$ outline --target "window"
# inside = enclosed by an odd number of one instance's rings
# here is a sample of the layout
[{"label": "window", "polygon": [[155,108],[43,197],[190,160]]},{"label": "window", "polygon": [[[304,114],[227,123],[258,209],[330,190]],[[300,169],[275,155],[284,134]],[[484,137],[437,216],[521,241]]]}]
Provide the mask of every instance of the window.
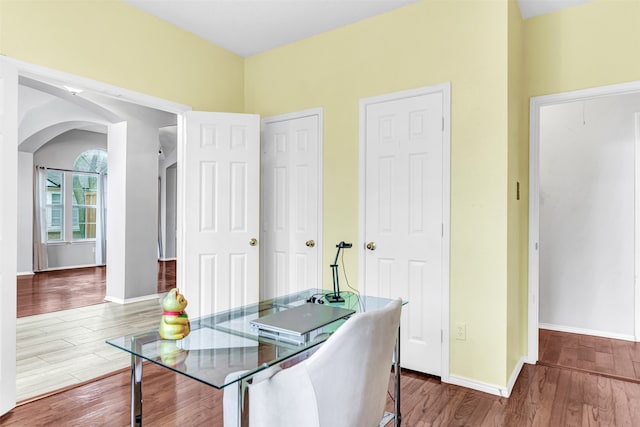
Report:
[{"label": "window", "polygon": [[74,170],[78,171],[100,173],[107,173],[107,151],[95,149],[86,151],[79,155],[75,161]]},{"label": "window", "polygon": [[[46,197],[46,220],[47,242],[65,242],[94,240],[97,236],[97,227],[99,191],[103,192],[102,196],[106,197],[106,181],[100,186],[101,174],[105,174],[107,170],[107,153],[103,150],[88,150],[80,155],[76,159],[73,172],[51,169],[47,170]],[[102,202],[103,218],[106,208]]]},{"label": "window", "polygon": [[63,201],[64,173],[60,171],[50,170],[47,172],[46,193],[46,215],[47,241],[61,241],[64,239],[63,214],[64,205]]},{"label": "window", "polygon": [[98,185],[98,176],[78,173],[73,173],[72,178],[73,185],[72,212],[72,227],[73,233],[72,240],[84,240],[96,238],[96,216]]},{"label": "window", "polygon": [[[72,240],[87,240],[96,238],[98,189],[98,175],[78,173],[73,173],[72,180],[73,180],[72,217]],[[89,172],[98,174],[107,172],[107,151],[96,149],[86,151],[79,155],[75,161],[74,166],[75,171]]]}]

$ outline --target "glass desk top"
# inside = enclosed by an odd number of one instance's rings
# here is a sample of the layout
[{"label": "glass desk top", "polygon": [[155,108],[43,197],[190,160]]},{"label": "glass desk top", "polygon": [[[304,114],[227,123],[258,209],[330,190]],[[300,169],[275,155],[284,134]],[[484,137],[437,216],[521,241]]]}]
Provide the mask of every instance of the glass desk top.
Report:
[{"label": "glass desk top", "polygon": [[[219,389],[251,376],[262,370],[291,358],[322,343],[346,320],[340,319],[311,333],[307,342],[299,343],[259,336],[257,329],[250,324],[251,320],[306,303],[307,299],[313,295],[318,296],[332,292],[319,289],[311,289],[284,296],[196,319],[190,319],[191,333],[182,340],[165,340],[160,338],[157,328],[146,332],[109,339],[107,343],[129,353]],[[341,292],[340,295],[345,299],[344,303],[324,303],[328,305],[353,309],[357,312],[377,310],[385,306],[391,299],[358,295],[350,292]]]}]

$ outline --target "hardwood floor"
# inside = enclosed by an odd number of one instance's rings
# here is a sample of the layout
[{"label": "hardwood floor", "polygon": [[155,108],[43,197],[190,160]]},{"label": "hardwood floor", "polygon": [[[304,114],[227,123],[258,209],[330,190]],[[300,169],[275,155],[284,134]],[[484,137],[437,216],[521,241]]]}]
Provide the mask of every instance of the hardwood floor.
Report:
[{"label": "hardwood floor", "polygon": [[506,403],[506,408],[501,408],[505,402],[495,401],[480,425],[530,426],[555,426],[584,425],[631,426],[640,425],[640,385],[634,383],[612,379],[601,376],[566,369],[547,367],[539,365],[525,365],[510,397]]},{"label": "hardwood floor", "polygon": [[[627,426],[640,425],[640,385],[572,370],[535,365],[525,365],[509,399],[502,398],[457,386],[444,384],[435,378],[404,371],[402,379],[402,426],[544,426],[589,425]],[[0,419],[1,426],[44,426],[54,425],[77,426],[129,426],[129,371],[124,371],[110,377],[17,407]],[[143,417],[146,426],[222,426],[222,392],[151,364],[144,364]],[[391,410],[393,403],[389,397],[386,410]]]},{"label": "hardwood floor", "polygon": [[[438,379],[405,371],[402,380],[402,425],[407,426],[556,426],[575,425],[640,426],[640,362],[640,348],[636,343],[540,330],[540,365],[524,365],[510,398],[506,399],[461,387],[441,383]],[[126,368],[110,376],[21,405],[0,418],[0,426],[129,426],[130,373]],[[143,414],[146,426],[222,426],[222,392],[150,364],[145,364],[143,395],[144,399]],[[57,311],[70,302],[56,297],[53,302],[43,302],[48,290],[36,289],[32,298],[22,294],[22,302],[33,311]],[[175,263],[160,263],[158,292],[163,292],[175,286]],[[61,283],[87,280],[91,277],[104,281],[104,273],[95,269],[80,280],[79,271],[67,270],[68,278],[55,274],[53,278]],[[85,286],[85,296],[68,295],[68,299],[86,305],[92,286]],[[40,277],[26,286],[43,288],[44,278]],[[386,410],[392,410],[393,402],[389,397]],[[97,303],[102,302],[104,289]],[[598,369],[602,374],[594,374]]]},{"label": "hardwood floor", "polygon": [[54,271],[35,273],[34,275],[18,276],[17,281],[17,314],[18,318],[44,313],[97,304],[104,302],[106,279],[106,267],[92,267],[86,268]]},{"label": "hardwood floor", "polygon": [[[105,267],[98,267],[39,273],[33,276],[18,277],[17,362],[16,379],[18,401],[30,400],[62,388],[80,384],[113,372],[130,364],[130,358],[123,352],[113,348],[104,342],[108,338],[147,330],[156,327],[162,311],[157,299],[128,304],[105,303]],[[175,287],[175,262],[160,262],[158,272],[158,294]]]},{"label": "hardwood floor", "polygon": [[605,375],[609,377],[640,383],[640,343],[606,338],[540,329],[539,334],[539,364],[549,366],[569,368]]},{"label": "hardwood floor", "polygon": [[[91,267],[83,268],[42,272],[26,276],[17,276],[17,318],[103,303],[105,295],[106,283],[106,267]],[[176,282],[176,265],[175,261],[158,262],[158,293],[166,292],[174,287]]]}]

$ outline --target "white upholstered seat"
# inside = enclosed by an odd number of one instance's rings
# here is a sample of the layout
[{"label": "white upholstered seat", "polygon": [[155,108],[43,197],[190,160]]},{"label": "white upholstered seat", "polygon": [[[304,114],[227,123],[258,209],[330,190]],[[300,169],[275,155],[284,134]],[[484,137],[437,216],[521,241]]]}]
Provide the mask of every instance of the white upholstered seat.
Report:
[{"label": "white upholstered seat", "polygon": [[[249,388],[249,427],[377,427],[384,413],[394,347],[399,324],[402,302],[397,298],[382,309],[354,315],[342,326],[308,359],[292,367],[282,370],[275,369],[253,381]],[[224,408],[225,427],[237,426],[237,388],[225,389]]]}]

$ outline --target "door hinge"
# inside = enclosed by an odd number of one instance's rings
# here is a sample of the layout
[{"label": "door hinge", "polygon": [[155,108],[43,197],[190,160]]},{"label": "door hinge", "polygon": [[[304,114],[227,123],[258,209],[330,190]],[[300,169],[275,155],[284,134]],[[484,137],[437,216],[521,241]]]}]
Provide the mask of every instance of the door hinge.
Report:
[{"label": "door hinge", "polygon": [[445,119],[443,115],[442,117],[442,131],[444,131],[445,127]]},{"label": "door hinge", "polygon": [[441,223],[441,237],[444,237],[444,225],[445,224]]},{"label": "door hinge", "polygon": [[444,341],[444,336],[443,329],[441,329],[441,343],[445,342]]}]

